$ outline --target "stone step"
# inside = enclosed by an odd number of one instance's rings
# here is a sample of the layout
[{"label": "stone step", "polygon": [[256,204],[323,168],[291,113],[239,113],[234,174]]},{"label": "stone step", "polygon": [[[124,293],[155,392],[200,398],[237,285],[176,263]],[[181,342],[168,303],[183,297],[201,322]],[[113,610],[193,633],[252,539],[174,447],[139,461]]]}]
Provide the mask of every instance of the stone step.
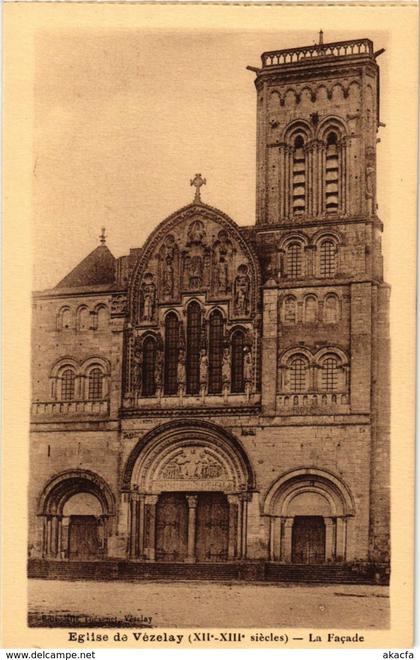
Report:
[{"label": "stone step", "polygon": [[210,563],[184,563],[144,562],[113,560],[95,561],[70,561],[31,559],[28,563],[28,575],[31,578],[80,580],[180,580],[251,581],[329,583],[369,584],[374,582],[372,571],[362,570],[358,567],[338,565],[289,565],[260,561],[245,561]]}]

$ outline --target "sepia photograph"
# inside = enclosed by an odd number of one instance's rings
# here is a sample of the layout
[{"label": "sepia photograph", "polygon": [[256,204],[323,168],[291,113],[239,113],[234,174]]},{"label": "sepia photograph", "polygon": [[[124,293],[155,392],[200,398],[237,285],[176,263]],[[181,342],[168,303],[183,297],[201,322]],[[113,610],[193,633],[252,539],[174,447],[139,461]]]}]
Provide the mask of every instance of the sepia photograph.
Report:
[{"label": "sepia photograph", "polygon": [[[393,171],[389,133],[393,38],[379,22],[326,25],[311,6],[306,22],[291,29],[272,22],[270,27],[180,26],[70,24],[38,26],[33,35],[32,83],[30,399],[27,488],[26,624],[29,630],[60,630],[62,645],[101,641],[102,632],[131,628],[131,645],[148,641],[154,630],[164,629],[162,641],[176,645],[184,642],[174,629],[229,630],[229,641],[220,633],[203,633],[207,642],[265,641],[265,630],[289,630],[294,641],[361,644],[366,641],[362,631],[389,631],[391,625],[390,586],[395,568],[391,526],[399,524],[391,510],[391,351],[390,314],[394,293],[389,195]],[[298,636],[294,628],[317,631]]]}]

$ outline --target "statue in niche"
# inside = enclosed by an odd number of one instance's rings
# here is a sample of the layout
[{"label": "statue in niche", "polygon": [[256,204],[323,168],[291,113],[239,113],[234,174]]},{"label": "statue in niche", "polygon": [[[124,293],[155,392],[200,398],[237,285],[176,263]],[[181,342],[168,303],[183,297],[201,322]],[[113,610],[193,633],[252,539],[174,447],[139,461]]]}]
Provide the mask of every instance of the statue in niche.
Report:
[{"label": "statue in niche", "polygon": [[251,350],[247,347],[245,347],[244,352],[244,370],[245,392],[249,398],[251,392],[253,375],[253,362]]},{"label": "statue in niche", "polygon": [[202,255],[196,254],[194,255],[186,255],[184,262],[184,283],[186,288],[194,290],[199,289],[202,285],[203,263]]},{"label": "statue in niche", "polygon": [[370,214],[373,214],[375,211],[375,197],[376,189],[375,191],[376,177],[375,154],[373,148],[368,148],[366,152],[366,160],[365,179],[366,183],[365,194],[368,201],[368,209]]},{"label": "statue in niche", "polygon": [[181,349],[178,356],[177,373],[178,395],[182,397],[185,392],[186,377],[185,356],[185,351]]},{"label": "statue in niche", "polygon": [[201,349],[200,353],[199,372],[199,377],[201,393],[203,394],[206,392],[208,381],[208,359],[207,354],[205,349]]},{"label": "statue in niche", "polygon": [[162,389],[162,384],[163,362],[163,352],[160,348],[156,351],[155,366],[154,373],[156,389],[159,397]]},{"label": "statue in niche", "polygon": [[189,245],[196,244],[201,244],[205,241],[206,234],[203,222],[197,219],[190,224],[187,234],[188,235]]},{"label": "statue in niche", "polygon": [[222,365],[222,380],[223,392],[226,396],[229,391],[230,387],[231,377],[231,360],[229,348],[225,347],[223,352]]},{"label": "statue in niche", "polygon": [[142,287],[142,296],[143,300],[141,321],[152,321],[154,316],[155,311],[156,297],[156,286],[153,281],[153,275],[150,273],[146,273],[144,277],[144,281]]},{"label": "statue in niche", "polygon": [[143,355],[141,343],[138,339],[134,341],[133,352],[132,382],[132,390],[136,393],[137,397],[141,391],[142,387],[143,360]]},{"label": "statue in niche", "polygon": [[250,298],[250,279],[248,273],[248,268],[245,264],[238,267],[238,274],[235,280],[234,310],[235,315],[240,316],[245,316],[249,314]]},{"label": "statue in niche", "polygon": [[166,240],[160,251],[160,285],[162,294],[165,299],[172,299],[176,294],[175,290],[176,274],[178,266],[178,250],[174,236],[169,235]]},{"label": "statue in niche", "polygon": [[229,261],[233,253],[233,248],[226,231],[223,230],[218,233],[218,240],[215,244],[214,249],[214,272],[213,285],[215,292],[222,293],[226,293],[229,288]]}]

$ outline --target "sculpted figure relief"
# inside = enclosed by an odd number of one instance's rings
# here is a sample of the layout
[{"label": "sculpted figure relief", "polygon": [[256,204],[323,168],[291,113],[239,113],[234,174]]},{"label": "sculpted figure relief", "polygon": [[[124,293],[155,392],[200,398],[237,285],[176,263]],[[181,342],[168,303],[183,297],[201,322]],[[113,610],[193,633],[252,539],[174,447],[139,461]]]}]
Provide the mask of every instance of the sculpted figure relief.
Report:
[{"label": "sculpted figure relief", "polygon": [[235,281],[234,313],[239,316],[243,316],[248,315],[250,303],[250,279],[248,273],[248,268],[245,264],[238,267],[238,274]]},{"label": "sculpted figure relief", "polygon": [[202,349],[200,354],[199,375],[200,382],[200,386],[206,388],[208,381],[208,359],[207,354],[205,349]]},{"label": "sculpted figure relief", "polygon": [[142,314],[141,319],[144,321],[152,321],[154,317],[155,308],[156,302],[156,286],[153,281],[153,275],[150,273],[146,273],[142,287],[143,302],[142,309]]},{"label": "sculpted figure relief", "polygon": [[179,351],[177,370],[178,394],[182,396],[185,392],[186,377],[185,354],[184,349]]},{"label": "sculpted figure relief", "polygon": [[142,388],[142,382],[143,360],[143,356],[141,344],[138,339],[134,341],[133,356],[132,383],[132,388],[135,393],[140,393]]},{"label": "sculpted figure relief", "polygon": [[223,387],[227,386],[228,387],[230,386],[231,374],[231,361],[229,348],[224,348],[222,362],[222,377]]}]

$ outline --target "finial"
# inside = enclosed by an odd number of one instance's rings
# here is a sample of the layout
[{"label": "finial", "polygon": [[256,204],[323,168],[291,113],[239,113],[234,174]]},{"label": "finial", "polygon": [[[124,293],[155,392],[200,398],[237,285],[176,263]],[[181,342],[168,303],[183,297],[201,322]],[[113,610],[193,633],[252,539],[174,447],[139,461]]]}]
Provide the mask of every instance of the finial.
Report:
[{"label": "finial", "polygon": [[105,227],[102,227],[100,236],[99,236],[101,245],[105,245],[106,244],[106,240]]},{"label": "finial", "polygon": [[190,180],[190,185],[195,187],[195,191],[194,202],[196,203],[200,203],[201,201],[201,195],[200,190],[201,186],[206,184],[206,179],[202,177],[200,173],[196,174],[195,174],[195,178]]},{"label": "finial", "polygon": [[319,32],[319,45],[323,45],[323,31],[322,28]]}]

